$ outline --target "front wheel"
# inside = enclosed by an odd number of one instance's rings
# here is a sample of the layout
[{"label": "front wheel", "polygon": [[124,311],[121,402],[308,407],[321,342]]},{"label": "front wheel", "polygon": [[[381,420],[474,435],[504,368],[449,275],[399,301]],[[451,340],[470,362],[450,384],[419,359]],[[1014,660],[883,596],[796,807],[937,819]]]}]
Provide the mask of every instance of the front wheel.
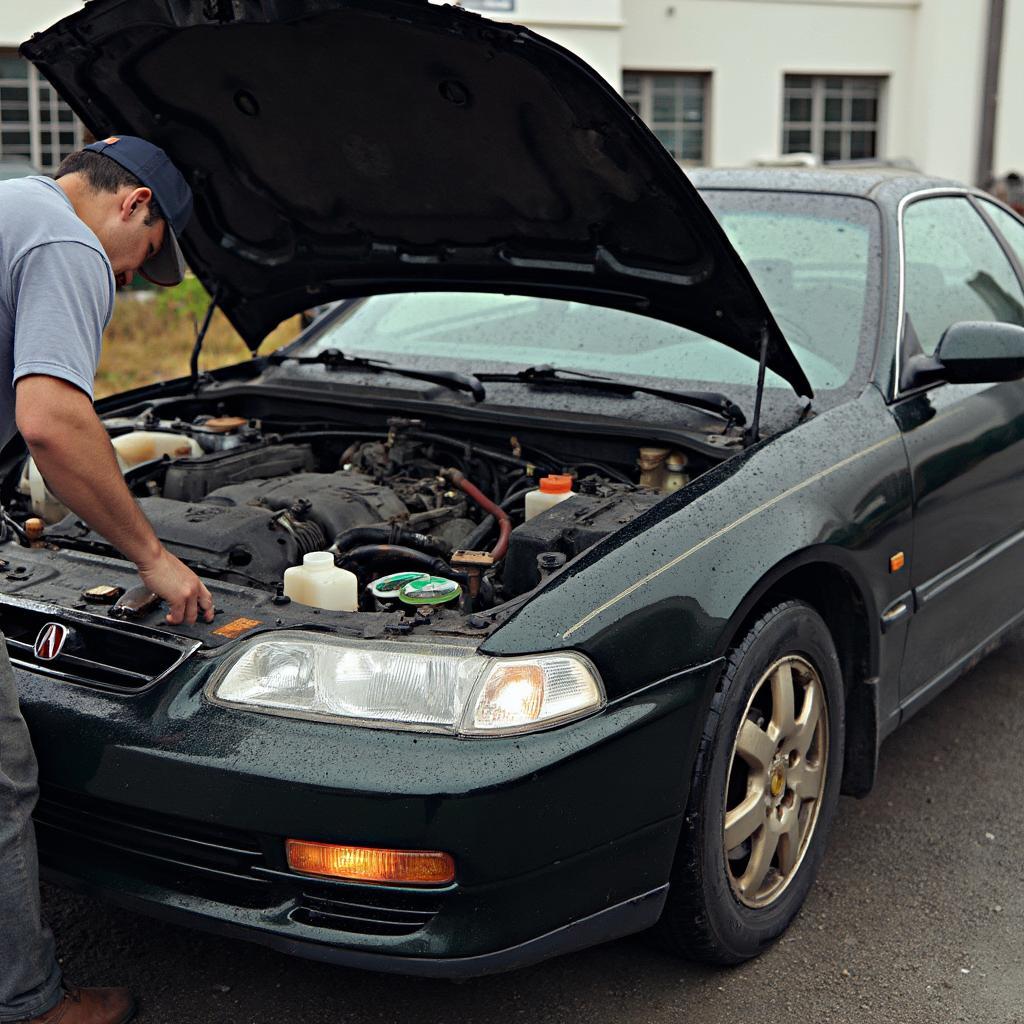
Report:
[{"label": "front wheel", "polygon": [[657,928],[662,941],[674,952],[708,962],[732,965],[754,956],[783,932],[804,902],[820,863],[838,798],[843,757],[844,705],[841,672],[829,629],[815,610],[800,601],[786,601],[764,614],[732,650],[706,721],[695,765],[686,815],[666,909]]}]

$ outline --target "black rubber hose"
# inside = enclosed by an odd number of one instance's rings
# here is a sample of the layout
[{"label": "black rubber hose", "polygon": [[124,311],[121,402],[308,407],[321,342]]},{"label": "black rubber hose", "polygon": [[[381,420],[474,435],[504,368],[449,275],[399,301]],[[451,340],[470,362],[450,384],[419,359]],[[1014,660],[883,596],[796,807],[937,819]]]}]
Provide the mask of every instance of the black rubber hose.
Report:
[{"label": "black rubber hose", "polygon": [[500,503],[500,507],[507,511],[513,507],[519,502],[524,500],[528,489],[522,489],[515,492],[511,495],[507,497]]},{"label": "black rubber hose", "polygon": [[360,578],[360,583],[364,582],[362,578],[368,571],[380,572],[386,568],[393,567],[397,570],[410,570],[417,569],[430,574],[451,578],[462,579],[464,574],[454,572],[443,559],[414,549],[392,544],[374,544],[357,547],[336,557],[336,565],[354,571]]},{"label": "black rubber hose", "polygon": [[502,497],[501,503],[504,507],[504,503],[521,492],[537,486],[537,479],[529,476],[522,476],[515,480],[505,491]]},{"label": "black rubber hose", "polygon": [[451,553],[451,546],[438,538],[426,535],[395,525],[356,526],[341,532],[334,539],[333,548],[342,554],[353,548],[363,545],[399,545],[407,548],[411,548],[442,559],[447,559]]},{"label": "black rubber hose", "polygon": [[476,551],[481,550],[481,545],[488,539],[496,524],[496,518],[492,515],[488,514],[482,519],[480,523],[466,539],[463,545],[463,549],[471,551]]}]

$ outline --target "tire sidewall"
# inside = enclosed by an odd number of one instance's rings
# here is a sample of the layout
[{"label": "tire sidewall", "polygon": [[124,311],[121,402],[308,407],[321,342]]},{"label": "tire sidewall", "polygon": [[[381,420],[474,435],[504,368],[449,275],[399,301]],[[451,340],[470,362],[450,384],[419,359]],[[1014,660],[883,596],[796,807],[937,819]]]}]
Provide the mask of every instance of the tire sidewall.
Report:
[{"label": "tire sidewall", "polygon": [[[776,610],[752,644],[742,646],[740,658],[727,669],[717,726],[710,747],[707,769],[699,798],[702,833],[699,837],[707,925],[718,942],[731,951],[736,960],[748,959],[780,935],[800,909],[820,866],[838,799],[843,762],[844,696],[841,670],[829,630],[818,614],[811,607],[795,602]],[[797,872],[781,895],[767,907],[753,909],[740,902],[729,883],[723,840],[726,788],[736,737],[754,689],[772,663],[787,655],[800,655],[812,664],[821,678],[828,710],[829,728],[826,779],[814,832]]]}]

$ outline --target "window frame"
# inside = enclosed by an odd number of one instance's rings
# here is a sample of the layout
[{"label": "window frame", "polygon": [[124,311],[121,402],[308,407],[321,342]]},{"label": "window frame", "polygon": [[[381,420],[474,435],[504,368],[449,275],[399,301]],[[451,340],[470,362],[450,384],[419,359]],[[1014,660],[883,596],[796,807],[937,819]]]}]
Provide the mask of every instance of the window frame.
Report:
[{"label": "window frame", "polygon": [[[622,72],[622,95],[624,99],[653,133],[662,128],[671,128],[680,131],[680,145],[688,127],[699,127],[701,134],[701,157],[695,160],[682,157],[665,147],[681,167],[698,167],[707,165],[710,148],[709,144],[711,77],[711,71],[679,71],[637,70],[625,68]],[[700,83],[702,105],[700,122],[672,121],[656,121],[654,117],[653,87],[655,78],[673,78],[681,84],[684,79],[694,80]],[[627,88],[627,79],[632,76],[639,79],[639,89],[636,94],[637,107],[631,101],[632,93]]]},{"label": "window frame", "polygon": [[[0,118],[0,160],[22,160],[27,157],[36,173],[52,173],[57,169],[63,156],[82,147],[84,140],[84,127],[69,105],[59,97],[56,90],[29,61],[25,61],[14,50],[0,47],[0,58],[15,59],[23,64],[27,73],[25,78],[12,78],[0,77],[0,88],[25,88],[28,94],[26,123],[15,122],[7,127]],[[4,131],[26,130],[29,136],[28,154],[21,145],[16,152],[9,153],[5,150],[3,137]],[[70,143],[62,144],[59,137],[65,133],[71,133],[73,137]],[[61,111],[71,112],[70,120],[60,120]],[[47,99],[41,98],[39,92],[45,88],[49,94]],[[49,136],[49,143],[44,145],[43,132]],[[43,159],[44,149],[50,153],[49,159]],[[43,121],[44,112],[49,115],[49,120]],[[0,100],[0,111],[4,101]]]},{"label": "window frame", "polygon": [[906,335],[906,277],[905,214],[908,207],[914,203],[934,198],[953,197],[965,199],[990,232],[1009,263],[1020,286],[1024,291],[1024,268],[1011,247],[994,222],[983,210],[984,201],[990,202],[1005,210],[1024,225],[1024,220],[997,199],[988,195],[979,195],[977,191],[964,187],[947,186],[924,189],[909,193],[900,199],[897,210],[897,248],[898,270],[897,316],[892,391],[889,401],[894,403],[936,387],[945,386],[947,382],[940,381],[924,384],[908,389],[901,388],[900,383],[903,370],[909,357],[904,351],[904,342]]},{"label": "window frame", "polygon": [[[811,152],[823,165],[860,159],[884,160],[884,126],[886,115],[886,97],[889,76],[877,74],[848,74],[792,72],[786,71],[783,75],[781,132],[780,137],[780,154],[784,156],[790,153]],[[874,122],[854,121],[850,119],[833,122],[825,120],[826,101],[829,97],[828,79],[842,79],[841,98],[844,107],[859,97],[854,93],[858,85],[873,84],[877,90],[873,98],[876,103],[876,117]],[[809,87],[791,84],[791,79],[806,78],[811,80],[810,88],[811,114],[809,121],[789,121],[787,106],[791,89],[805,90]],[[875,136],[875,153],[867,157],[852,157],[850,152],[852,134],[857,131],[873,131]],[[792,131],[808,131],[810,135],[810,150],[795,149],[786,150],[787,133]],[[840,157],[825,159],[825,131],[838,131],[840,135]]]}]

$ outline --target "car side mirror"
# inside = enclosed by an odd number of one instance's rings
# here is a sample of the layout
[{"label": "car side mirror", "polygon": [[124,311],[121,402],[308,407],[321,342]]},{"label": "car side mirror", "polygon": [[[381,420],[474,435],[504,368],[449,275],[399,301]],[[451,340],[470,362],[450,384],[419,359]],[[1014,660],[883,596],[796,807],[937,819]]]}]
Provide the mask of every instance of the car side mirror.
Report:
[{"label": "car side mirror", "polygon": [[933,356],[929,357],[918,351],[907,360],[901,380],[901,389],[906,390],[937,381],[953,383],[994,383],[1024,378],[1024,327],[1000,322],[976,322],[966,321],[951,325],[943,334]]}]

